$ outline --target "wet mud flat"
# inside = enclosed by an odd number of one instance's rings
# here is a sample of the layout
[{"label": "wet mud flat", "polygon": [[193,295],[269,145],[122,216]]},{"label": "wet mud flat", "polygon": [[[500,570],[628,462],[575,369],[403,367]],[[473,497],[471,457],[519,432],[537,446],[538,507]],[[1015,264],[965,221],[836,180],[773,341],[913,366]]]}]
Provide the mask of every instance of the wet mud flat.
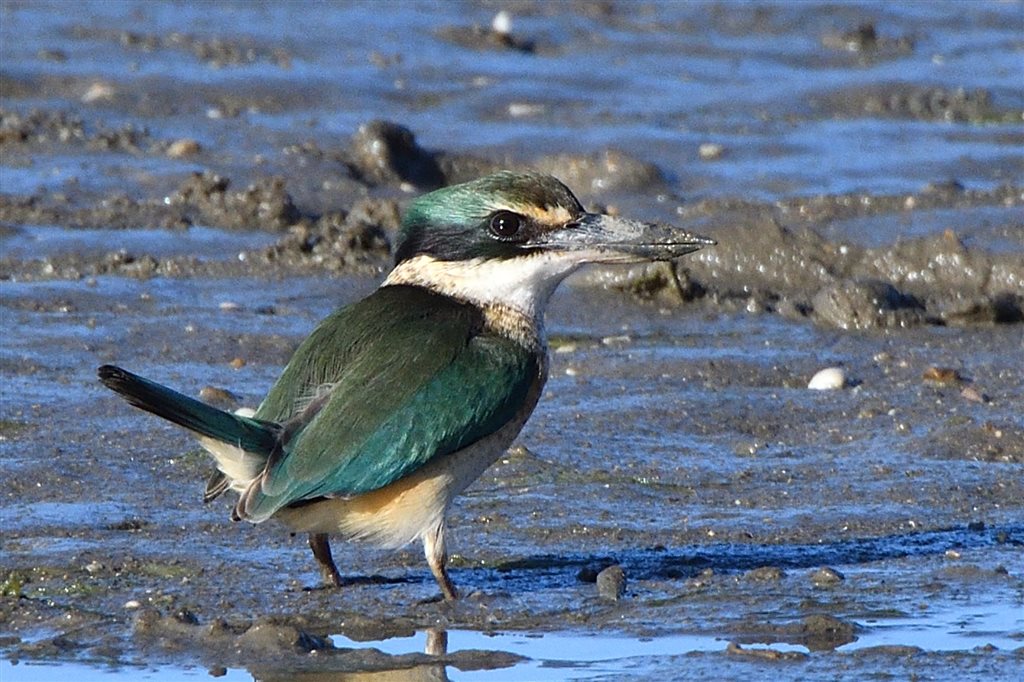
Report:
[{"label": "wet mud flat", "polygon": [[[560,679],[566,676],[664,679],[679,670],[706,677],[922,675],[937,679],[1013,679],[1024,665],[1024,202],[1018,36],[1010,28],[1019,3],[986,3],[955,21],[939,10],[773,5],[752,13],[715,5],[665,5],[634,13],[612,4],[516,4],[511,33],[494,32],[494,7],[390,18],[406,42],[391,42],[355,4],[310,21],[281,9],[181,10],[138,3],[131,14],[88,3],[79,18],[59,19],[42,4],[4,3],[0,85],[0,314],[3,323],[0,446],[3,475],[0,638],[12,679],[31,679],[33,662],[57,663],[65,674],[156,665],[171,678],[193,666],[233,679],[332,679],[345,673],[399,671],[409,677]],[[209,463],[183,433],[129,409],[95,382],[94,367],[111,361],[221,405],[257,404],[302,337],[333,308],[372,291],[386,270],[402,209],[414,194],[504,167],[541,169],[563,178],[589,207],[692,226],[720,244],[675,265],[584,271],[557,294],[549,314],[553,372],[541,404],[513,449],[469,490],[453,512],[452,573],[467,598],[444,604],[417,549],[390,554],[340,543],[334,553],[349,584],[341,591],[323,589],[304,540],[276,527],[230,523],[227,503],[200,504]],[[810,378],[828,366],[842,371],[841,389],[808,390]],[[659,77],[659,98],[645,96],[652,83],[623,63],[647,63]],[[258,28],[283,19],[293,27],[283,38]]]},{"label": "wet mud flat", "polygon": [[[538,653],[483,646],[488,639],[438,660],[410,650],[397,657],[355,647],[429,630],[450,631],[455,645],[464,631],[607,637],[628,655],[640,638],[698,637],[699,646],[679,651],[687,666],[774,674],[760,666],[774,658],[809,674],[829,668],[984,671],[1014,670],[1020,662],[1024,437],[1017,404],[1024,378],[1007,351],[1020,346],[1018,326],[953,329],[932,326],[894,332],[841,333],[767,315],[727,314],[693,304],[637,302],[625,294],[577,285],[559,293],[550,315],[554,351],[551,380],[541,405],[514,448],[461,499],[453,516],[453,576],[467,596],[455,605],[436,601],[436,587],[416,548],[391,554],[342,543],[335,552],[348,585],[341,591],[323,589],[303,537],[290,537],[282,528],[230,523],[227,504],[200,504],[208,462],[180,432],[127,409],[93,382],[93,365],[113,359],[198,395],[211,386],[234,391],[242,404],[254,404],[306,330],[337,302],[354,298],[373,286],[374,280],[162,278],[141,281],[103,276],[93,283],[57,282],[5,286],[5,318],[11,322],[6,366],[3,437],[5,475],[3,619],[8,655],[20,660],[74,660],[105,664],[196,664],[250,669],[261,680],[300,671],[346,671],[448,665],[460,670],[519,665]],[[808,378],[825,364],[845,367],[853,386],[829,392],[807,390]],[[955,367],[959,379],[925,379],[935,366]],[[680,664],[663,652],[648,666]],[[240,291],[259,293],[238,305]]]}]

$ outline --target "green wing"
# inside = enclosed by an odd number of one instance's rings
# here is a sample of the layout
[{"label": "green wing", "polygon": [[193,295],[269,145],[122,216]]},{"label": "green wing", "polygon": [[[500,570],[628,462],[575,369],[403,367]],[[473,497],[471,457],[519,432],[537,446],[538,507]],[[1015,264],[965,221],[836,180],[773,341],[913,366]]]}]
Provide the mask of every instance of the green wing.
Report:
[{"label": "green wing", "polygon": [[[323,320],[298,348],[253,417],[263,420],[281,423],[303,419],[303,413],[317,398],[329,393],[339,380],[356,375],[360,370],[373,372],[402,360],[398,353],[401,344],[415,341],[426,330],[430,341],[453,350],[483,324],[479,314],[470,307],[420,288],[405,286],[390,286],[379,289],[368,297],[352,305],[338,310]],[[424,357],[414,348],[417,363],[426,371],[429,366],[444,365],[443,357]]]},{"label": "green wing", "polygon": [[537,355],[513,341],[482,332],[482,316],[473,308],[415,287],[385,287],[363,301],[332,315],[304,342],[256,414],[259,419],[283,422],[286,434],[282,450],[270,459],[262,486],[253,489],[243,499],[242,515],[260,521],[289,503],[321,496],[356,494],[381,488],[407,475],[434,457],[452,453],[501,428],[519,412],[540,372]]}]

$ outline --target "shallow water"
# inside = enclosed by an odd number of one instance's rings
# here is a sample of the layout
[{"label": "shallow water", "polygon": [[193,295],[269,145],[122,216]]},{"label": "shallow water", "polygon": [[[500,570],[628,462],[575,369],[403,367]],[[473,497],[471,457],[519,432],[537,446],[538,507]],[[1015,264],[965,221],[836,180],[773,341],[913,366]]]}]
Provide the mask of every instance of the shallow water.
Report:
[{"label": "shallow water", "polygon": [[[456,630],[445,632],[446,654],[463,650],[504,651],[523,657],[522,661],[505,668],[467,672],[443,665],[435,666],[454,682],[520,680],[607,679],[640,672],[659,659],[668,661],[696,653],[722,653],[729,640],[709,635],[675,635],[638,638],[589,634],[537,632],[488,632]],[[866,618],[854,642],[836,648],[839,654],[883,646],[915,647],[927,652],[956,652],[988,647],[1013,650],[1024,642],[1024,605],[1018,600],[932,611],[915,618]],[[78,665],[1,662],[0,674],[4,679],[34,682],[53,679],[53,674],[74,674],[77,680],[100,681],[122,676],[165,682],[210,677],[209,671],[175,666],[103,669]],[[335,647],[346,649],[374,649],[392,656],[423,652],[438,654],[430,642],[438,633],[419,632],[412,636],[373,641],[356,641],[339,634],[330,638]],[[807,647],[779,642],[765,644],[754,642],[747,644],[748,650],[811,653]],[[261,679],[240,668],[219,670],[216,679],[235,680]],[[400,668],[391,672],[392,676],[405,672],[414,680],[415,672]],[[357,675],[338,679],[357,679]]]},{"label": "shallow water", "polygon": [[272,236],[261,233],[241,234],[203,227],[191,227],[185,230],[173,231],[148,229],[111,231],[102,229],[70,229],[54,226],[32,226],[1,237],[0,244],[4,258],[17,259],[37,258],[72,253],[85,257],[101,255],[120,250],[135,253],[145,253],[162,258],[187,255],[215,260],[236,258],[247,250],[269,246],[275,240]]},{"label": "shallow water", "polygon": [[[685,195],[736,196],[769,200],[793,194],[914,192],[930,182],[952,178],[975,188],[1020,178],[1020,145],[1005,144],[1005,126],[962,126],[865,113],[863,90],[891,84],[991,90],[996,104],[1007,111],[1021,110],[1019,2],[893,4],[868,1],[843,5],[768,3],[741,7],[700,3],[653,3],[637,7],[531,4],[510,7],[514,34],[534,40],[538,54],[454,47],[444,30],[489,25],[497,6],[472,3],[402,3],[381,12],[362,2],[333,5],[329,11],[307,12],[300,5],[232,3],[190,5],[81,3],[73,18],[55,10],[59,4],[4,2],[4,70],[12,78],[57,77],[119,83],[129,67],[130,79],[240,89],[244,120],[253,128],[289,133],[299,130],[314,138],[346,136],[370,118],[389,118],[412,128],[426,147],[465,151],[495,149],[535,153],[597,151],[612,145],[660,166]],[[167,138],[188,133],[207,145],[233,131],[218,119],[195,119],[197,103],[186,99],[150,113],[149,125]],[[219,34],[240,44],[238,61],[221,65],[198,58],[166,37],[176,31],[200,37]],[[823,47],[823,41],[868,20],[876,23],[880,47],[861,52]],[[709,141],[725,145],[728,163],[699,163],[696,147]],[[89,172],[104,160],[97,155],[74,164],[81,183],[104,183],[104,173]],[[6,169],[10,192],[31,182],[31,169]],[[120,30],[157,40],[157,47],[123,45]],[[41,51],[57,49],[64,55],[59,64],[38,58]],[[291,55],[285,69],[268,55],[276,48]],[[885,47],[903,38],[914,41],[906,52]],[[100,99],[97,104],[116,124],[119,115]],[[165,173],[182,165],[167,159]],[[844,103],[829,112],[830,97]]]}]

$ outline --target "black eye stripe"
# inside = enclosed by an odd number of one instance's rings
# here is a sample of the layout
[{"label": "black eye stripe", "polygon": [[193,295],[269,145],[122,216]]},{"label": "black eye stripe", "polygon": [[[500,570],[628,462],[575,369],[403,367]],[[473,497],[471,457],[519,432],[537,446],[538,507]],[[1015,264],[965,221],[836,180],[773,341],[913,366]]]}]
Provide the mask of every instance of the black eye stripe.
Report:
[{"label": "black eye stripe", "polygon": [[492,235],[501,240],[512,240],[521,232],[527,221],[524,217],[511,211],[503,210],[492,215],[489,221],[489,229]]}]

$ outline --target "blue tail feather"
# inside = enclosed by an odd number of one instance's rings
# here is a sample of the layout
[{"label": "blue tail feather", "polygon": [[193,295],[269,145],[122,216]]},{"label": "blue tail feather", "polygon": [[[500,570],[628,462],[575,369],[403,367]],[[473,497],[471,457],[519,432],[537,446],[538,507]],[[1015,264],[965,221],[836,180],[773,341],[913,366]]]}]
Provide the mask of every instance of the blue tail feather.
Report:
[{"label": "blue tail feather", "polygon": [[124,397],[129,403],[200,435],[237,446],[248,452],[269,455],[278,447],[282,427],[275,423],[236,415],[209,405],[113,365],[104,365],[98,368],[99,379],[104,385]]}]

